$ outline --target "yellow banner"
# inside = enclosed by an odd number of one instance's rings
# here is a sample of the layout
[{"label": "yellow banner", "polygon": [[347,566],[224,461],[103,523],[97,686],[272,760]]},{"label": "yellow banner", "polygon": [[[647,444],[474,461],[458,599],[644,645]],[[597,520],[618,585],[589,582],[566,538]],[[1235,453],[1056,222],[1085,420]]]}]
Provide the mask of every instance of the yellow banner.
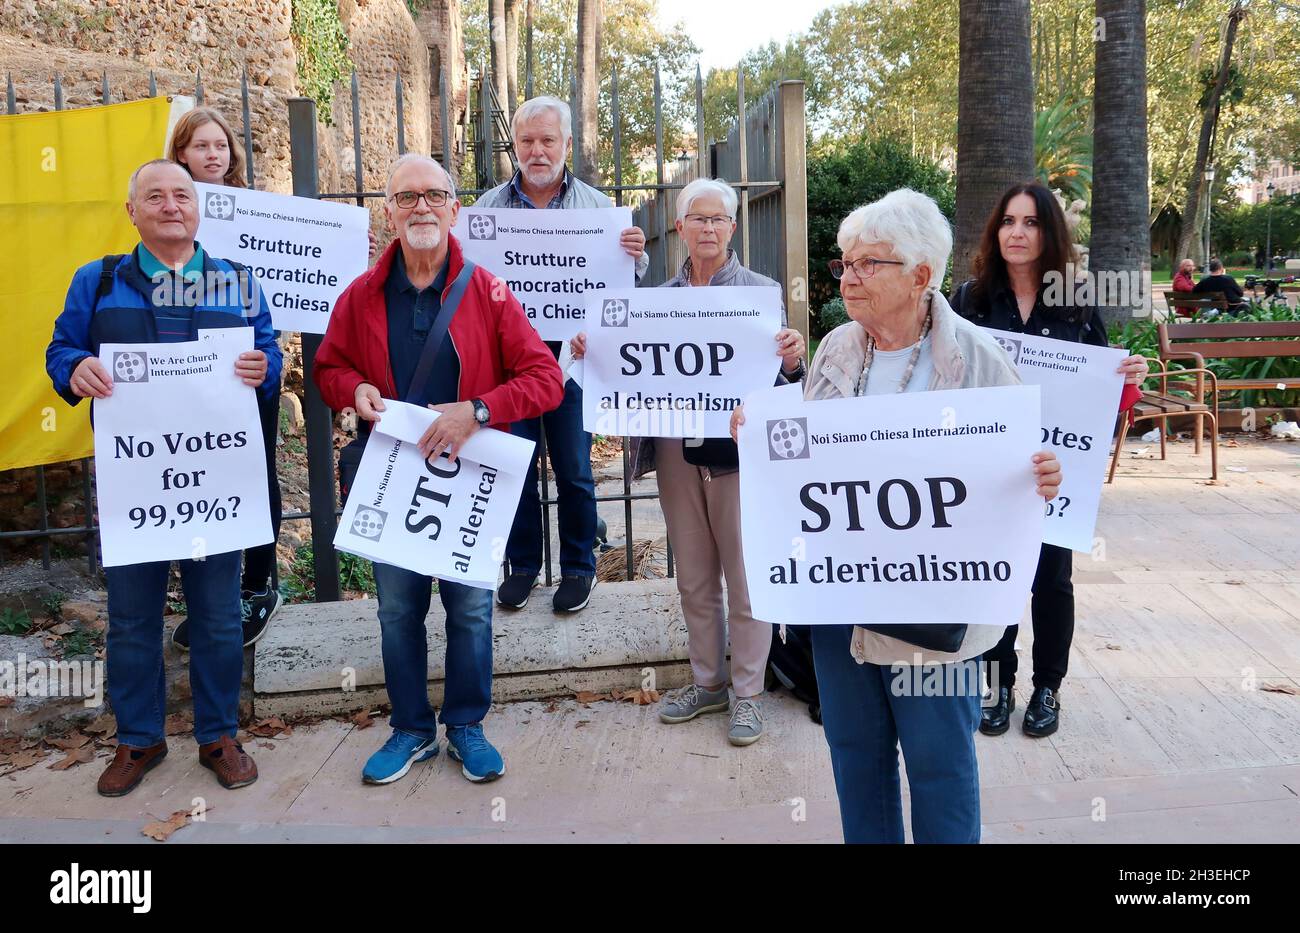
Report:
[{"label": "yellow banner", "polygon": [[0,317],[0,366],[5,391],[0,392],[0,470],[57,462],[88,456],[94,451],[87,402],[72,408],[54,393],[45,368],[45,352],[75,269],[106,254],[128,252],[139,240],[124,208],[129,175],[142,163],[163,156],[171,105],[168,99],[160,97],[125,103],[54,112],[0,116]]}]

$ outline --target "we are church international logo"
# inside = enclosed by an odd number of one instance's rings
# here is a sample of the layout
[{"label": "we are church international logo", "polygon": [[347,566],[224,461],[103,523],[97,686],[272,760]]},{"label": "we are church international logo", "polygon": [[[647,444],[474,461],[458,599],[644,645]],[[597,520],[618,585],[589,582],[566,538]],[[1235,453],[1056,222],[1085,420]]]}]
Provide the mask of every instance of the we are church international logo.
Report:
[{"label": "we are church international logo", "polygon": [[767,434],[769,445],[769,460],[810,459],[809,439],[806,418],[796,418],[767,421]]},{"label": "we are church international logo", "polygon": [[149,381],[148,354],[130,351],[114,352],[113,359],[113,373],[118,380],[129,383],[144,383]]},{"label": "we are church international logo", "polygon": [[468,227],[471,240],[495,240],[497,236],[497,227],[493,215],[487,214],[475,214],[470,218]]},{"label": "we are church international logo", "polygon": [[602,313],[601,322],[602,326],[615,327],[626,327],[628,323],[628,302],[622,298],[605,299],[602,305]]},{"label": "we are church international logo", "polygon": [[205,217],[217,220],[235,220],[235,201],[234,197],[224,192],[214,191],[207,193],[204,204],[204,211]]},{"label": "we are church international logo", "polygon": [[387,516],[385,511],[367,507],[358,509],[353,521],[352,526],[354,533],[361,537],[372,540],[380,540]]}]

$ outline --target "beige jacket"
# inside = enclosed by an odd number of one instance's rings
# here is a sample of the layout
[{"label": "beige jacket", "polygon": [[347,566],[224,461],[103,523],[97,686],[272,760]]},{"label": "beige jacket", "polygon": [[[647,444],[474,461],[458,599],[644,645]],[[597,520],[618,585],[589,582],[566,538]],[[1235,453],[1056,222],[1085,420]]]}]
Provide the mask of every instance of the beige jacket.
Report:
[{"label": "beige jacket", "polygon": [[[931,343],[935,372],[928,390],[1016,385],[1022,382],[1004,350],[988,332],[956,314],[942,294],[931,289]],[[829,333],[819,345],[805,383],[805,400],[854,397],[865,356],[867,333],[861,325],[851,320]],[[970,626],[960,650],[950,653],[924,650],[912,644],[855,626],[851,650],[856,660],[882,665],[947,663],[972,658],[992,648],[1001,639],[1003,626]],[[1008,626],[1020,620],[1008,619]]]}]

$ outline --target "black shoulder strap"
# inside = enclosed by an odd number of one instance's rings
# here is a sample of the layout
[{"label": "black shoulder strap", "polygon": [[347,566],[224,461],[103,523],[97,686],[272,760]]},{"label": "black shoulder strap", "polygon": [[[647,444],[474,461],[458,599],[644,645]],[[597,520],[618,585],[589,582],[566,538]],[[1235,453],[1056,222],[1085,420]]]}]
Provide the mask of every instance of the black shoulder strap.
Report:
[{"label": "black shoulder strap", "polygon": [[108,296],[112,290],[115,273],[118,266],[125,258],[125,254],[111,254],[103,257],[101,261],[101,272],[97,296],[98,300]]},{"label": "black shoulder strap", "polygon": [[456,312],[466,292],[475,267],[471,261],[465,258],[463,266],[447,293],[428,335],[408,391],[406,401],[416,403],[422,395],[427,384],[436,358],[447,335],[450,323]]}]

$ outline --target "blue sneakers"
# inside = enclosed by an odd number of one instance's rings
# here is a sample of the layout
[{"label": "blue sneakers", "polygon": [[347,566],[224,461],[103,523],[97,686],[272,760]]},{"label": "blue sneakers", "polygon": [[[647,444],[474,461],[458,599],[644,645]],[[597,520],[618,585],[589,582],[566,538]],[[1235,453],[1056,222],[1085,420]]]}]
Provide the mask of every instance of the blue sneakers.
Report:
[{"label": "blue sneakers", "polygon": [[446,730],[449,754],[453,759],[462,763],[462,774],[472,782],[487,782],[497,779],[505,773],[505,766],[502,757],[492,744],[485,738],[481,722],[466,726],[448,726]]},{"label": "blue sneakers", "polygon": [[436,738],[423,738],[395,729],[387,742],[369,758],[363,770],[363,782],[370,784],[387,784],[402,778],[409,770],[412,764],[432,758],[438,754],[439,746]]}]

